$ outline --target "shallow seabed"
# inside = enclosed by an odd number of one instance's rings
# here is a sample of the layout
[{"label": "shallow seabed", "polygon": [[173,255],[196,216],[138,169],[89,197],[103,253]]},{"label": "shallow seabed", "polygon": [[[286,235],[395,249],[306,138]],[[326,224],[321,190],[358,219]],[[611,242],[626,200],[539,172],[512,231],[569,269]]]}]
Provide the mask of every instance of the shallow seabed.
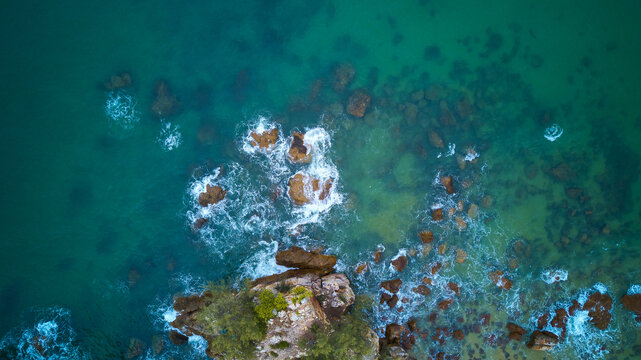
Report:
[{"label": "shallow seabed", "polygon": [[[641,350],[641,328],[618,299],[641,281],[640,197],[641,115],[637,102],[641,95],[640,8],[637,1],[414,1],[265,1],[227,2],[129,1],[44,3],[13,2],[2,11],[2,132],[2,239],[0,249],[1,358],[37,359],[32,339],[47,336],[50,358],[205,358],[203,342],[196,339],[179,349],[165,337],[172,295],[199,291],[204,281],[267,275],[281,270],[272,259],[279,246],[321,247],[339,256],[339,269],[350,276],[357,292],[380,297],[379,282],[401,276],[404,282],[397,310],[377,305],[371,309],[372,326],[379,331],[387,323],[417,318],[422,332],[412,353],[419,360],[441,351],[464,358],[527,359],[633,359]],[[505,325],[509,320],[533,331],[540,316],[596,290],[608,292],[613,298],[612,321],[606,331],[597,330],[580,311],[569,320],[566,340],[551,353],[530,351],[523,343],[507,342]],[[329,199],[300,208],[293,207],[286,193],[288,177],[300,170],[336,181]],[[158,120],[150,111],[157,79],[164,79],[182,104],[178,114]],[[312,164],[293,166],[284,155],[294,130],[308,132],[316,145]],[[255,151],[246,143],[250,130],[278,126],[282,139],[270,154]],[[197,194],[209,183],[220,183],[229,193],[219,208],[204,210],[197,205]],[[344,112],[349,95],[357,88],[367,89],[373,100],[364,118],[354,118]],[[342,92],[333,90],[334,68],[348,62],[356,69],[355,81]],[[130,72],[134,85],[126,90],[108,91],[101,84],[122,71]],[[501,270],[515,285],[507,292],[489,282],[487,272]],[[410,254],[408,267],[399,274],[388,263],[398,254]],[[411,291],[426,275],[432,279],[431,294],[425,297]],[[439,179],[452,175],[457,193],[448,196]],[[435,239],[430,248],[421,243],[418,232],[431,229]],[[211,220],[201,231],[192,230],[192,222],[203,215]],[[460,329],[467,335],[461,340],[438,335]],[[432,208],[443,207],[444,220],[432,221]],[[382,262],[374,265],[371,254],[384,247]],[[451,308],[439,311],[438,302],[453,297]],[[458,248],[468,254],[465,263],[455,262]],[[369,271],[358,275],[355,266],[369,261]],[[454,295],[446,284],[458,283],[461,294]],[[555,282],[548,276],[555,271],[567,280]],[[443,140],[442,148],[431,138],[432,131]],[[444,266],[433,276],[430,269],[439,262]]]}]

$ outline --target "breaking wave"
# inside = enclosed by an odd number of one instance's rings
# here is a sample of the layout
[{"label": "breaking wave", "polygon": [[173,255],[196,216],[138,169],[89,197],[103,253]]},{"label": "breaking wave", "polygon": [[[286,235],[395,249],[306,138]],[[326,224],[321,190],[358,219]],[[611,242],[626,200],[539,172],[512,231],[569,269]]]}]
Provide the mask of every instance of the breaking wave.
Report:
[{"label": "breaking wave", "polygon": [[137,109],[137,102],[134,96],[125,91],[127,90],[119,89],[117,90],[113,90],[108,93],[105,105],[105,112],[110,120],[110,125],[126,131],[133,129],[140,119]]},{"label": "breaking wave", "polygon": [[182,135],[180,131],[180,127],[178,125],[174,125],[168,121],[161,121],[161,128],[160,133],[157,140],[161,147],[165,151],[170,151],[175,149],[181,145],[182,141]]}]

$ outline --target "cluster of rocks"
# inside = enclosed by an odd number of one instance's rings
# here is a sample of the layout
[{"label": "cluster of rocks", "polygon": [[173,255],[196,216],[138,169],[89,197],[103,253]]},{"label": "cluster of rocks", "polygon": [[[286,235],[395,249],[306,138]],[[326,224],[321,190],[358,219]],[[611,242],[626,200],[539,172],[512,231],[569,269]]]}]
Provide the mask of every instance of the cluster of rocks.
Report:
[{"label": "cluster of rocks", "polygon": [[[305,355],[305,350],[299,347],[299,341],[305,338],[314,324],[330,324],[340,319],[354,302],[355,295],[345,274],[333,272],[337,257],[331,255],[327,255],[306,251],[293,245],[290,249],[277,252],[276,261],[279,265],[294,268],[285,272],[256,279],[251,284],[251,290],[258,292],[265,290],[276,292],[280,289],[302,287],[312,295],[299,301],[293,301],[294,295],[290,293],[283,294],[287,304],[287,309],[279,312],[268,322],[266,336],[257,346],[256,355],[257,359],[288,359],[299,358]],[[211,302],[211,296],[207,291],[202,294],[180,297],[174,299],[174,308],[179,314],[170,325],[178,330],[170,331],[169,338],[174,344],[181,345],[187,341],[187,336],[196,335],[203,336],[207,341],[207,335],[202,332],[203,326],[197,320],[197,313]],[[371,359],[377,358],[379,353],[379,339],[375,332],[368,328],[367,334],[361,334],[368,339],[372,345]],[[285,342],[290,345],[284,348],[274,345]],[[207,354],[211,357],[217,356],[208,350]]]}]

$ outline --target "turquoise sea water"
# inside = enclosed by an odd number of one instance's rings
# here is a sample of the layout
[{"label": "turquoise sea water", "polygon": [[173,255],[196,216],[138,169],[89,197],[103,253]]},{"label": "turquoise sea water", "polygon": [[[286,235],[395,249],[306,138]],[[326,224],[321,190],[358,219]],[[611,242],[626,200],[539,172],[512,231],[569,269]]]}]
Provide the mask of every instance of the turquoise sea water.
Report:
[{"label": "turquoise sea water", "polygon": [[[399,276],[406,282],[404,312],[376,306],[371,312],[372,327],[416,317],[428,337],[419,340],[412,355],[422,360],[440,350],[466,358],[584,358],[633,359],[641,350],[640,327],[618,301],[632,286],[641,284],[640,195],[641,84],[640,6],[634,1],[416,1],[360,1],[134,2],[13,2],[2,10],[2,111],[2,224],[0,258],[1,357],[31,358],[24,346],[38,333],[57,334],[49,354],[67,358],[116,359],[126,357],[132,337],[146,344],[138,358],[204,358],[198,342],[179,348],[168,343],[164,315],[174,294],[197,291],[206,280],[265,275],[279,271],[271,259],[279,245],[321,246],[340,257],[339,270],[348,272],[357,292],[379,297],[379,281]],[[604,333],[578,317],[571,320],[567,340],[551,354],[536,353],[515,342],[488,345],[487,336],[505,337],[504,323],[511,320],[533,331],[538,316],[596,288],[613,296],[613,321]],[[289,164],[279,152],[269,156],[244,150],[246,133],[262,122],[280,127],[283,144],[294,129],[318,134],[318,160],[306,168]],[[300,169],[337,177],[330,203],[323,208],[294,208],[286,195],[287,178]],[[193,232],[190,223],[201,209],[195,203],[196,191],[217,168],[225,169],[215,181],[224,184],[230,194],[203,231]],[[164,79],[182,104],[178,114],[159,121],[151,112],[155,81]],[[362,120],[343,113],[348,96],[359,87],[372,93],[372,104]],[[427,299],[419,299],[410,291],[437,261],[446,264]],[[332,90],[333,69],[343,61],[355,67],[356,78],[343,93]],[[123,71],[131,74],[134,86],[119,92],[107,91],[102,84]],[[466,340],[431,341],[438,326],[466,330]],[[436,304],[450,295],[443,285],[450,281],[458,283],[462,292],[448,311],[436,310]],[[109,101],[121,96],[116,105],[135,104],[129,120],[110,118]],[[501,269],[515,284],[509,292],[490,284],[487,272]],[[398,275],[387,265],[398,252],[412,254],[407,268]],[[547,285],[541,275],[550,270],[567,271],[567,281]],[[436,235],[431,252],[424,251],[417,233],[428,228]],[[458,193],[448,196],[437,179],[452,174]],[[457,124],[443,125],[441,101],[448,106]],[[483,313],[491,314],[491,323],[476,333],[473,327]],[[553,142],[543,136],[554,123],[564,132]],[[431,207],[444,205],[445,220],[431,221]],[[429,144],[429,131],[436,131],[445,143],[442,149]],[[380,246],[386,248],[381,263],[373,265],[370,256]],[[355,265],[369,261],[371,270],[362,275],[355,274]],[[456,248],[469,254],[465,264],[455,263]],[[477,218],[466,215],[471,203],[480,206]],[[462,200],[465,211],[446,214]],[[479,157],[472,162],[456,159],[477,153]],[[457,227],[457,215],[468,225],[463,231]],[[292,229],[302,224],[300,236],[290,237]],[[439,314],[437,321],[426,321],[432,311]],[[447,243],[442,255],[436,249]]]}]

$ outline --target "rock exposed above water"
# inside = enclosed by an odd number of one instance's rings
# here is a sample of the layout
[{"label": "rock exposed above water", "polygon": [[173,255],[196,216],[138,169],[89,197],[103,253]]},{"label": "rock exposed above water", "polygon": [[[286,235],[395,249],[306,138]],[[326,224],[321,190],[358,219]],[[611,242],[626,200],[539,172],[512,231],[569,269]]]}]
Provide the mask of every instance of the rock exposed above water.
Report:
[{"label": "rock exposed above water", "polygon": [[276,263],[283,266],[294,268],[307,269],[330,270],[336,265],[337,258],[333,255],[326,255],[309,252],[297,246],[292,246],[291,249],[280,251],[276,254]]},{"label": "rock exposed above water", "polygon": [[405,255],[401,255],[391,261],[391,263],[398,272],[403,271],[407,264],[408,263],[407,258]]},{"label": "rock exposed above water", "polygon": [[383,281],[380,286],[388,291],[392,293],[396,293],[399,291],[400,287],[402,284],[402,280],[400,279],[395,279],[393,280]]},{"label": "rock exposed above water", "polygon": [[512,323],[507,323],[506,327],[509,331],[509,337],[517,341],[521,341],[522,337],[526,332],[527,331],[520,326],[516,324]]},{"label": "rock exposed above water", "polygon": [[155,86],[156,99],[154,101],[151,106],[151,110],[152,114],[158,118],[165,118],[169,117],[178,113],[180,109],[180,103],[174,95],[172,94],[168,84],[163,80],[159,80]]},{"label": "rock exposed above water", "polygon": [[297,173],[288,180],[288,193],[294,204],[299,206],[310,203],[315,193],[319,191],[318,198],[321,201],[325,199],[329,196],[333,183],[333,179],[330,178],[323,182],[310,176],[301,173]]},{"label": "rock exposed above water", "polygon": [[251,132],[250,136],[252,137],[251,146],[258,146],[259,148],[268,149],[274,145],[275,145],[278,140],[279,129],[274,128],[273,129],[265,131],[261,133]]},{"label": "rock exposed above water", "polygon": [[453,185],[453,181],[451,176],[443,176],[445,177],[441,177],[440,182],[445,188],[447,193],[450,194],[450,195],[455,193],[456,192],[454,187]]},{"label": "rock exposed above water", "polygon": [[488,274],[490,279],[496,286],[500,287],[505,290],[509,290],[511,289],[513,285],[511,281],[506,277],[504,275],[502,271],[500,270],[496,270],[498,271],[491,272]]},{"label": "rock exposed above water", "polygon": [[200,194],[198,200],[199,205],[204,207],[215,204],[223,200],[226,194],[226,190],[223,190],[221,186],[216,185],[212,185],[206,184],[206,191]]},{"label": "rock exposed above water", "polygon": [[604,294],[597,291],[589,296],[583,306],[582,310],[587,311],[592,323],[599,329],[604,330],[608,327],[611,319],[610,311],[612,306],[612,299],[608,294]]},{"label": "rock exposed above water", "polygon": [[312,157],[311,152],[311,147],[309,144],[305,144],[304,139],[304,133],[294,132],[293,137],[288,154],[289,160],[295,163],[307,163],[311,162]]}]

